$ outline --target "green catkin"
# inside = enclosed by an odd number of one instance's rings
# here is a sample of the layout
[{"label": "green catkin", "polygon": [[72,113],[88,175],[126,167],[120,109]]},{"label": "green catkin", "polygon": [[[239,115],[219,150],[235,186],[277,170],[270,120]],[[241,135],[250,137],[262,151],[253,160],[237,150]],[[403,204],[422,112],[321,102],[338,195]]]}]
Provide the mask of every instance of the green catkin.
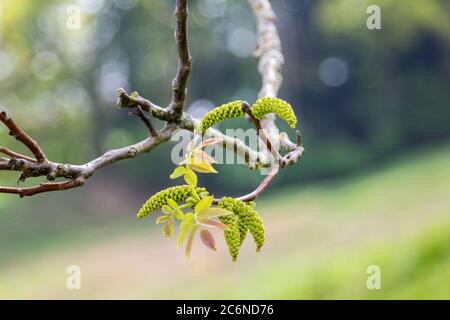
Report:
[{"label": "green catkin", "polygon": [[240,241],[240,235],[239,230],[236,219],[236,217],[233,213],[232,215],[219,216],[220,221],[225,224],[227,228],[224,232],[224,236],[231,256],[234,262],[235,260],[236,262],[239,251],[241,242]]},{"label": "green catkin", "polygon": [[248,231],[248,225],[243,220],[239,218],[237,222],[237,224],[239,232],[240,238],[239,247],[241,247],[247,235]]},{"label": "green catkin", "polygon": [[199,129],[202,134],[209,128],[214,125],[224,120],[244,116],[244,112],[242,108],[242,100],[236,100],[220,106],[215,108],[207,113],[200,122]]},{"label": "green catkin", "polygon": [[246,203],[242,201],[233,198],[225,197],[221,199],[218,205],[223,208],[233,212],[238,218],[237,225],[239,232],[239,247],[241,246],[249,230],[252,235],[257,247],[257,251],[259,251],[263,245],[265,240],[265,232],[263,222],[257,213],[255,209],[255,203],[253,202]]},{"label": "green catkin", "polygon": [[273,97],[263,97],[258,99],[252,107],[252,113],[256,118],[261,119],[265,115],[269,113],[275,113],[279,117],[283,119],[288,123],[291,128],[295,128],[297,121],[297,119],[294,113],[292,106],[287,102],[281,99]]},{"label": "green catkin", "polygon": [[255,202],[245,203],[241,201],[235,200],[236,201],[234,206],[235,210],[238,214],[239,220],[247,230],[249,230],[253,237],[257,247],[257,251],[259,251],[263,245],[265,240],[265,232],[263,222],[262,220],[254,208],[255,208]]},{"label": "green catkin", "polygon": [[249,230],[253,237],[257,247],[257,251],[259,252],[265,241],[265,231],[263,223],[263,221],[256,211],[252,210],[252,214],[251,217],[248,222],[247,226]]},{"label": "green catkin", "polygon": [[[145,216],[161,208],[162,206],[167,204],[167,200],[170,199],[174,200],[176,202],[180,202],[185,201],[188,197],[192,195],[192,186],[188,185],[182,185],[168,188],[158,192],[148,199],[147,201],[138,212],[137,217],[140,218]],[[205,188],[196,187],[197,194],[202,194],[207,195],[208,193]]]}]

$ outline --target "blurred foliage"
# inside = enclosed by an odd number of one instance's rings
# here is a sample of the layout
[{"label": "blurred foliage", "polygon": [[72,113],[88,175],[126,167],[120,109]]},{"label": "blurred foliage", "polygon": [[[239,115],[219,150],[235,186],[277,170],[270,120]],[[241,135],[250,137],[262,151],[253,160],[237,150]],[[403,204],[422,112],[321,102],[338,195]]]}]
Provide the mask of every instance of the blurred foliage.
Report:
[{"label": "blurred foliage", "polygon": [[[110,208],[104,216],[88,223],[89,214],[96,208],[106,212],[103,202],[93,202],[87,193],[67,196],[67,207],[63,213],[53,206],[37,208],[30,214],[21,206],[1,215],[0,232],[0,298],[66,298],[77,299],[96,298],[223,299],[324,298],[333,299],[390,298],[403,299],[407,298],[444,299],[450,296],[449,282],[450,258],[450,203],[448,199],[450,184],[450,146],[435,150],[429,150],[425,153],[409,155],[408,159],[400,159],[371,173],[343,182],[320,182],[303,191],[293,188],[278,189],[276,195],[259,203],[258,207],[267,227],[267,246],[258,255],[254,251],[254,245],[250,239],[244,242],[242,255],[237,263],[230,262],[224,242],[217,243],[221,251],[215,254],[197,244],[188,263],[179,252],[175,242],[161,238],[158,226],[148,223],[112,224],[111,217],[126,208],[121,199],[114,203],[112,198],[107,198]],[[67,266],[75,263],[82,267],[82,290],[67,290],[65,283]],[[367,290],[367,267],[376,264],[381,268],[381,290]],[[75,204],[82,199],[81,211],[69,222]]]}]

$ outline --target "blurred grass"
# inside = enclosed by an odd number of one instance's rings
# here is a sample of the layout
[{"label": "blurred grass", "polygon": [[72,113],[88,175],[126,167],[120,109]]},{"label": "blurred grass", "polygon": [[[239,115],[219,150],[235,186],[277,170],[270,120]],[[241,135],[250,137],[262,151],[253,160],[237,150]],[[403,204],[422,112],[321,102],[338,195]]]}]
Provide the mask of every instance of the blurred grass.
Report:
[{"label": "blurred grass", "polygon": [[[50,245],[29,245],[29,252],[13,263],[0,264],[0,298],[191,298],[238,298],[337,299],[356,298],[404,299],[409,298],[450,299],[450,198],[450,148],[448,146],[403,158],[373,172],[346,180],[315,184],[303,190],[288,188],[280,190],[272,189],[258,204],[260,214],[264,217],[268,236],[267,244],[260,254],[255,253],[253,243],[246,241],[237,263],[231,263],[223,243],[219,241],[221,252],[212,254],[196,242],[190,262],[185,260],[183,252],[176,248],[175,241],[167,241],[159,234],[151,219],[114,226],[112,232],[83,231],[83,240],[76,233],[53,239]],[[65,287],[66,269],[69,264],[78,264],[82,271],[82,290],[72,291]],[[368,290],[366,286],[368,265],[378,265],[381,269],[381,290]],[[11,258],[15,252],[8,252]]]}]

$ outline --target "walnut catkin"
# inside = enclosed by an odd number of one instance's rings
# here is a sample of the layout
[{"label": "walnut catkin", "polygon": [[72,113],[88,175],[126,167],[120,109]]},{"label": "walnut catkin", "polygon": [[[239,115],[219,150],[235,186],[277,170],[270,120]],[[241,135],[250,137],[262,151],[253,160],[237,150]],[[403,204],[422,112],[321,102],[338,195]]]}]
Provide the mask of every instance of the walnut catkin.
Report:
[{"label": "walnut catkin", "polygon": [[265,115],[269,113],[274,113],[281,118],[287,122],[291,128],[295,128],[297,121],[297,119],[294,113],[292,106],[287,102],[281,99],[272,97],[263,97],[258,99],[252,107],[252,113],[256,118],[261,119]]},{"label": "walnut catkin", "polygon": [[[249,230],[253,237],[257,247],[257,251],[259,251],[263,245],[265,240],[265,232],[263,222],[254,208],[255,207],[254,203],[248,204],[242,201],[228,197],[224,197],[219,201],[218,206],[234,213],[234,215],[221,217],[223,223],[229,226],[229,222],[232,226],[231,231],[228,235],[226,229],[225,234],[225,238],[230,251],[232,255],[234,261],[240,248]],[[235,232],[237,228],[238,233]]]},{"label": "walnut catkin", "polygon": [[[170,199],[174,200],[176,202],[180,202],[185,201],[188,197],[192,195],[192,186],[188,185],[182,185],[168,188],[158,192],[149,198],[139,211],[137,215],[138,218],[144,217],[157,210],[161,208],[162,206],[167,204],[167,200]],[[197,194],[202,194],[207,195],[208,193],[205,188],[196,187]]]},{"label": "walnut catkin", "polygon": [[220,221],[225,224],[228,228],[224,231],[224,235],[226,243],[233,261],[236,261],[239,251],[241,243],[240,238],[240,234],[239,229],[237,224],[237,220],[235,215],[226,215],[219,217]]},{"label": "walnut catkin", "polygon": [[224,120],[243,116],[244,112],[242,108],[242,100],[236,100],[220,106],[215,108],[207,113],[200,122],[199,129],[202,134],[209,128],[214,125]]}]

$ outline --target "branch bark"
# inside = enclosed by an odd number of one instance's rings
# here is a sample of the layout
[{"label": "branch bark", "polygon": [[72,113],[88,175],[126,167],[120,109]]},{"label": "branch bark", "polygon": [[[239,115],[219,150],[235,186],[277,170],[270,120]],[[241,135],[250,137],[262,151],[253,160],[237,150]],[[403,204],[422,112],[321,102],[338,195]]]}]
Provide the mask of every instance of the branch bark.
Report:
[{"label": "branch bark", "polygon": [[0,160],[0,170],[16,171],[21,172],[21,181],[28,178],[44,176],[49,180],[54,180],[57,178],[63,178],[68,179],[67,181],[51,183],[44,183],[34,187],[25,188],[15,187],[0,187],[0,193],[8,193],[17,194],[22,197],[29,196],[45,192],[65,190],[77,187],[82,186],[86,180],[99,170],[104,167],[122,160],[133,158],[143,153],[149,152],[162,143],[170,139],[177,127],[173,124],[169,124],[155,136],[151,136],[133,145],[118,149],[110,150],[105,153],[101,156],[83,165],[63,164],[47,160],[43,162],[34,162],[23,159],[12,158],[8,161]]},{"label": "branch bark", "polygon": [[[32,152],[38,162],[44,162],[46,159],[44,153],[36,141],[35,141],[28,135],[24,131],[20,129],[14,121],[9,117],[5,111],[1,111],[0,114],[0,121],[10,130],[9,134],[22,143]],[[4,151],[8,151],[6,148]]]},{"label": "branch bark", "polygon": [[178,55],[179,56],[177,73],[172,83],[172,100],[169,106],[169,110],[173,114],[175,118],[179,118],[183,110],[186,96],[187,87],[187,83],[192,65],[192,58],[189,51],[188,36],[187,26],[188,4],[188,0],[177,0],[175,14],[177,23],[176,24],[175,37],[177,45]]}]

